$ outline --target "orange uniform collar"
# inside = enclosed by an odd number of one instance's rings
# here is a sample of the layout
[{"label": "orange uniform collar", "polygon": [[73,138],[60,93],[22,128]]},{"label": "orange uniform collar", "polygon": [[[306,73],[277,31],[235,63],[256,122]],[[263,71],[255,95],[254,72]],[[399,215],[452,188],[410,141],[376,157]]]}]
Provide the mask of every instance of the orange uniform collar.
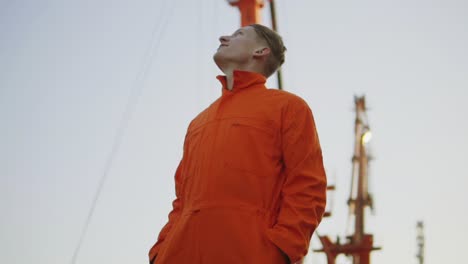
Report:
[{"label": "orange uniform collar", "polygon": [[254,72],[244,71],[238,70],[234,70],[233,75],[234,81],[232,90],[227,89],[227,81],[226,76],[222,75],[218,75],[216,78],[221,82],[222,86],[222,94],[233,93],[242,89],[254,86],[258,86],[266,88],[265,85],[266,81],[266,77],[264,75]]}]

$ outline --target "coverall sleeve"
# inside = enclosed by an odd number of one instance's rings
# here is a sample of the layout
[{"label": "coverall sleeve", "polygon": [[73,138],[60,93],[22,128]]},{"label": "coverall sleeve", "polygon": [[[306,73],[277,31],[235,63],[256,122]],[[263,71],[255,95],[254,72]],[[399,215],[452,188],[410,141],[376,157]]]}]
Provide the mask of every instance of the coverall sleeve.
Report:
[{"label": "coverall sleeve", "polygon": [[321,221],[326,206],[326,177],[323,165],[321,149],[312,113],[306,102],[301,97],[290,101],[283,112],[282,137],[283,160],[285,168],[286,176],[281,193],[281,203],[277,220],[274,226],[267,230],[267,235],[273,243],[281,249],[288,257],[291,263],[301,261],[308,251],[311,236]]},{"label": "coverall sleeve", "polygon": [[[173,207],[172,211],[168,214],[168,221],[165,225],[161,230],[159,234],[157,242],[152,247],[149,252],[149,263],[152,264],[154,263],[161,246],[164,242],[166,238],[171,231],[172,228],[179,218],[183,207],[183,204],[181,198],[182,171],[186,159],[185,154],[185,149],[186,143],[184,143],[184,154],[176,170],[175,177],[175,189],[176,197],[172,202]],[[187,137],[184,139],[187,140]]]}]

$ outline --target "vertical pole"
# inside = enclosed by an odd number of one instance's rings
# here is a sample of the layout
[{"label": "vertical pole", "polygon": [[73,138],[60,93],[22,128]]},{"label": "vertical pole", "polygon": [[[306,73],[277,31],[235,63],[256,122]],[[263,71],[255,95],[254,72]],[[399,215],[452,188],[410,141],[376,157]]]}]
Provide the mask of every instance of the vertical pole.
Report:
[{"label": "vertical pole", "polygon": [[[365,244],[364,237],[365,229],[364,231],[365,221],[365,209],[366,203],[365,199],[367,191],[364,184],[367,176],[367,156],[364,139],[364,135],[367,125],[368,124],[364,124],[363,115],[366,108],[365,105],[365,97],[356,97],[356,127],[357,137],[356,137],[358,148],[358,163],[357,188],[355,207],[355,228],[353,238],[353,244],[361,246]],[[370,252],[361,248],[359,253],[355,254],[353,264],[368,264],[369,260],[368,255]]]},{"label": "vertical pole", "polygon": [[[279,31],[277,30],[276,15],[276,11],[275,4],[274,0],[270,0],[270,9],[272,21],[272,29],[275,31]],[[277,77],[278,85],[279,90],[283,90],[282,79],[282,73],[281,69],[278,69],[277,73]]]},{"label": "vertical pole", "polygon": [[417,224],[417,236],[418,254],[416,255],[419,264],[424,264],[424,248],[425,244],[424,235],[424,229],[423,231],[424,225],[422,221],[418,221]]},{"label": "vertical pole", "polygon": [[365,206],[363,194],[365,191],[363,187],[363,183],[365,175],[366,157],[365,159],[366,154],[363,141],[361,135],[359,142],[360,146],[359,161],[358,187],[356,201],[356,211],[355,234],[355,243],[361,244],[364,232],[364,208]]},{"label": "vertical pole", "polygon": [[[354,201],[354,205],[355,225],[353,237],[353,244],[361,244],[364,233],[364,210],[365,206],[364,197],[364,192],[368,191],[364,189],[364,184],[363,184],[366,172],[367,163],[365,147],[363,139],[364,126],[362,117],[365,107],[365,102],[363,97],[355,97],[355,109],[356,113],[355,128],[355,155],[353,159],[355,165],[353,173],[358,175],[353,175],[352,191],[356,191],[353,196],[353,192],[350,199]],[[356,254],[355,259],[359,259],[359,254]],[[359,260],[356,261],[355,264],[359,263]]]}]

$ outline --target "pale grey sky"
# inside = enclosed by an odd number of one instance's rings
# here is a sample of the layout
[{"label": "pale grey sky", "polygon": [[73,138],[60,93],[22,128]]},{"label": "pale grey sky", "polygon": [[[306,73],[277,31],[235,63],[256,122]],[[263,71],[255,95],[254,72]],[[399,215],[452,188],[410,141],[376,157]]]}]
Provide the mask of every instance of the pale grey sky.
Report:
[{"label": "pale grey sky", "polygon": [[[0,263],[64,264],[70,263],[131,91],[141,89],[141,93],[106,181],[76,263],[147,263],[147,252],[167,218],[174,195],[173,174],[180,158],[185,131],[190,120],[220,95],[221,89],[215,77],[219,72],[210,58],[218,45],[218,35],[232,33],[239,25],[238,11],[221,0],[182,1],[152,0],[116,1],[2,0],[0,4],[0,121]],[[371,164],[371,185],[377,211],[368,215],[368,229],[374,233],[376,244],[384,248],[371,256],[374,264],[416,264],[416,220],[424,220],[426,227],[426,264],[462,263],[468,232],[468,193],[468,120],[468,2],[460,0],[413,0],[293,1],[277,0],[279,30],[288,49],[284,72],[285,89],[303,97],[312,108],[316,119],[330,181],[338,186],[333,198],[333,217],[323,221],[319,229],[320,234],[345,235],[353,143],[353,95],[365,94],[370,108],[368,114],[374,137],[371,144],[375,159]],[[311,254],[307,263],[325,264],[323,255]],[[313,237],[313,248],[319,248],[318,239]],[[149,67],[146,75],[140,75],[145,64]],[[268,85],[275,88],[276,82],[272,77]],[[157,42],[150,43],[154,32]]]}]

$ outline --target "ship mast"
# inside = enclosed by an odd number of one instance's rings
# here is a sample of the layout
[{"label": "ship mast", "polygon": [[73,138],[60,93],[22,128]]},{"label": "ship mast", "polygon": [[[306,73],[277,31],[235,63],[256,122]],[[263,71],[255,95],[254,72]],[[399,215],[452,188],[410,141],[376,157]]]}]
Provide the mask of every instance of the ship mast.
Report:
[{"label": "ship mast", "polygon": [[366,207],[372,207],[372,200],[371,196],[368,192],[368,163],[370,159],[367,148],[367,144],[371,138],[371,133],[367,118],[365,97],[355,97],[355,109],[356,113],[355,124],[355,143],[354,152],[352,160],[352,181],[350,195],[348,201],[348,205],[350,213],[354,218],[354,231],[352,235],[348,236],[348,240],[345,244],[341,244],[339,240],[332,242],[328,236],[318,236],[324,248],[315,252],[324,252],[327,257],[328,264],[335,264],[336,257],[340,254],[344,254],[352,257],[353,264],[369,264],[371,251],[380,249],[373,246],[373,235],[365,233],[365,211]]},{"label": "ship mast", "polygon": [[355,145],[354,154],[352,160],[353,167],[352,172],[352,177],[351,194],[348,203],[350,210],[355,217],[355,222],[354,233],[352,236],[352,240],[356,243],[361,243],[365,235],[365,207],[368,206],[372,207],[372,201],[368,191],[368,175],[367,171],[369,158],[367,151],[366,145],[370,139],[371,135],[370,129],[367,121],[365,101],[365,97],[355,97],[356,112],[355,127]]}]

